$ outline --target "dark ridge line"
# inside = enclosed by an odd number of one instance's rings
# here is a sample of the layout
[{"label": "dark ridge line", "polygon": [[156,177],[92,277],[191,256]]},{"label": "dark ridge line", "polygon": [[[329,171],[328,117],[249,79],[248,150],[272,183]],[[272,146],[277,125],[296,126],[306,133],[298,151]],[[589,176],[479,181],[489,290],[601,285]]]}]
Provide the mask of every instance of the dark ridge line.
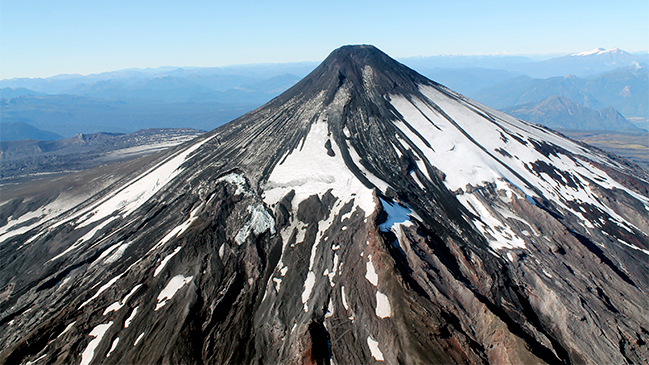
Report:
[{"label": "dark ridge line", "polygon": [[0,319],[0,326],[1,326],[7,323],[16,317],[24,313],[33,302],[32,300],[32,302],[25,305],[23,307],[16,311],[5,316],[4,318]]},{"label": "dark ridge line", "polygon": [[458,316],[442,307],[440,312],[440,316],[447,322],[445,323],[452,325],[455,330],[464,335],[469,344],[469,347],[478,351],[479,357],[483,360],[485,364],[488,364],[488,359],[483,358],[486,353],[484,346],[480,343],[476,341],[470,336],[466,333],[462,327],[462,323]]},{"label": "dark ridge line", "polygon": [[508,273],[504,279],[511,284],[507,287],[519,289],[517,290],[513,290],[522,308],[523,313],[533,326],[547,337],[556,353],[556,355],[561,359],[564,364],[568,364],[572,363],[569,353],[558,340],[551,335],[551,333],[542,322],[540,318],[525,295],[523,295],[524,289],[519,286],[514,285],[514,284],[509,273],[508,267],[503,267]]},{"label": "dark ridge line", "polygon": [[347,144],[347,140],[342,131],[345,124],[348,119],[348,114],[350,113],[349,108],[352,108],[349,102],[344,105],[341,117],[334,120],[328,120],[327,123],[332,133],[334,141],[338,146],[345,164],[356,178],[366,187],[371,190],[374,189],[379,196],[383,196],[383,194],[362,172],[355,163],[349,152],[349,147]]},{"label": "dark ridge line", "polygon": [[379,230],[380,235],[383,237],[384,245],[394,260],[397,270],[401,275],[407,285],[420,296],[430,301],[430,297],[412,275],[413,271],[408,261],[401,248],[398,248],[389,243],[397,239],[396,235],[391,231],[385,232]]},{"label": "dark ridge line", "polygon": [[628,284],[640,290],[640,288],[623,272],[608,258],[602,249],[592,242],[586,237],[580,234],[574,230],[567,227],[565,228],[585,247],[592,253],[596,256],[607,266],[614,272],[624,281]]},{"label": "dark ridge line", "polygon": [[412,104],[412,106],[416,108],[422,116],[432,124],[437,130],[442,131],[423,111],[416,105],[412,99],[412,96],[410,95],[406,95],[407,100]]},{"label": "dark ridge line", "polygon": [[[393,107],[388,109],[390,109],[394,108],[394,110],[389,110],[391,111],[396,115],[398,120],[406,125],[411,132],[419,137],[422,142],[429,148],[434,151],[433,147],[430,144],[419,132],[418,130],[417,130],[408,122],[406,120],[398,111],[397,109],[392,106]],[[403,135],[405,138],[405,135],[400,129],[395,127],[395,130],[397,130],[399,134]],[[405,139],[411,142],[409,138],[406,137]]]}]

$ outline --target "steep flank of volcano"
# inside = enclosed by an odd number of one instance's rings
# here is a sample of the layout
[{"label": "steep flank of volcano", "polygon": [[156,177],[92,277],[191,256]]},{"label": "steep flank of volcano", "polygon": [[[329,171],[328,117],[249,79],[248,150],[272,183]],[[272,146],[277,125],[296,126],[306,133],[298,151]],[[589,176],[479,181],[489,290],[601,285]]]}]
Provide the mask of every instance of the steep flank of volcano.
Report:
[{"label": "steep flank of volcano", "polygon": [[649,223],[649,180],[645,170],[548,130],[485,107],[417,74],[372,46],[346,46],[336,50],[306,78],[264,106],[171,151],[104,170],[88,171],[45,187],[19,187],[3,192],[0,216],[0,362],[46,361],[53,363],[359,363],[641,363],[648,357]]}]

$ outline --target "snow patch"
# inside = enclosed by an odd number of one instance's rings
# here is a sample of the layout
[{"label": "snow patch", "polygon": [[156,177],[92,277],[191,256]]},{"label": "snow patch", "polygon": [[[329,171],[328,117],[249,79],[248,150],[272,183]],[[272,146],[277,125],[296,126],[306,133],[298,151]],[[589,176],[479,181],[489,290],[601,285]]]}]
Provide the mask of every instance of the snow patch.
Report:
[{"label": "snow patch", "polygon": [[104,316],[108,314],[113,311],[117,311],[123,307],[131,296],[142,286],[142,284],[138,284],[120,301],[116,302],[112,304],[107,308],[105,310],[103,313]]},{"label": "snow patch", "polygon": [[308,313],[308,307],[307,302],[310,297],[312,291],[314,286],[316,277],[315,278],[315,274],[313,271],[309,271],[306,278],[304,286],[305,288],[302,294],[302,302],[304,305],[304,311]]},{"label": "snow patch", "polygon": [[133,346],[137,346],[137,345],[144,336],[145,333],[143,331],[137,338],[134,343]]},{"label": "snow patch", "polygon": [[382,353],[380,350],[378,344],[380,343],[369,336],[367,338],[367,343],[373,357],[378,361],[384,361],[384,358]]},{"label": "snow patch", "polygon": [[160,293],[157,297],[158,302],[154,310],[156,311],[166,305],[169,300],[171,300],[178,290],[188,283],[193,279],[193,276],[187,277],[182,276],[184,275],[178,275],[173,277],[166,286]]},{"label": "snow patch", "polygon": [[[317,192],[325,192],[331,189],[331,193],[339,199],[346,202],[354,198],[355,207],[360,207],[368,217],[375,209],[372,191],[364,186],[347,167],[342,157],[339,146],[335,143],[330,144],[335,156],[329,156],[324,146],[328,138],[328,126],[324,114],[317,123],[312,124],[301,148],[293,150],[282,164],[276,165],[264,187],[264,200],[270,207],[278,202],[292,190],[296,190],[292,203],[292,210],[296,212],[300,202]],[[335,108],[342,108],[348,95],[342,91],[337,94],[333,103]]]},{"label": "snow patch", "polygon": [[391,308],[389,300],[387,296],[377,290],[376,295],[376,307],[375,311],[378,318],[386,318],[391,316]]},{"label": "snow patch", "polygon": [[237,186],[237,190],[235,191],[235,195],[243,194],[246,196],[250,196],[253,194],[246,188],[246,178],[241,175],[237,173],[231,173],[218,179],[217,182],[224,181]]},{"label": "snow patch", "polygon": [[324,317],[327,319],[333,317],[334,313],[334,306],[332,298],[330,296],[327,308],[327,312],[326,312]]},{"label": "snow patch", "polygon": [[129,242],[130,243],[126,243],[120,244],[112,255],[108,257],[104,260],[104,264],[110,264],[117,261],[118,260],[122,257],[126,249],[129,247],[131,243]]},{"label": "snow patch", "polygon": [[343,286],[341,286],[341,295],[343,307],[347,310],[349,310],[349,308],[345,292],[345,287]]},{"label": "snow patch", "polygon": [[87,346],[81,355],[82,357],[80,365],[88,365],[92,360],[94,356],[96,348],[98,347],[102,339],[108,330],[114,322],[110,320],[110,322],[96,326],[90,333],[89,336],[94,337]]},{"label": "snow patch", "polygon": [[279,293],[281,288],[282,279],[281,278],[273,277],[272,280],[275,284],[275,289],[277,293]]}]

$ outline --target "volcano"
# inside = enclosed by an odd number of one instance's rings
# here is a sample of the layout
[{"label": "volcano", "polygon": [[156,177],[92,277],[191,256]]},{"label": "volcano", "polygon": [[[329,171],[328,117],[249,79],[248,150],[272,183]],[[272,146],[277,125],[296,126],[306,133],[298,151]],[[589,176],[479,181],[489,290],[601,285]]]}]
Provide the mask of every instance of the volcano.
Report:
[{"label": "volcano", "polygon": [[302,81],[267,104],[219,128],[164,153],[59,178],[40,185],[4,186],[0,211],[0,362],[44,364],[262,363],[266,364],[473,363],[644,363],[649,357],[649,178],[646,171],[618,157],[568,139],[553,131],[509,116],[472,101],[416,73],[373,46],[340,47]]}]

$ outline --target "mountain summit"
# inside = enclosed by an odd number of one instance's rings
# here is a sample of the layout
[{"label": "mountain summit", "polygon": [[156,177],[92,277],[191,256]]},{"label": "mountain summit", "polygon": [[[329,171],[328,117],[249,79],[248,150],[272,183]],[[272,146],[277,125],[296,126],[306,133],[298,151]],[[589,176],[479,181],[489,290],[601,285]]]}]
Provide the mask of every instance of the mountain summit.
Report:
[{"label": "mountain summit", "polygon": [[336,50],[307,77],[267,104],[207,134],[164,153],[112,167],[89,171],[43,186],[3,187],[0,215],[0,362],[95,363],[512,363],[639,363],[648,358],[649,246],[649,179],[645,171],[619,158],[572,141],[552,131],[487,108],[417,74],[372,46],[347,46]]}]

